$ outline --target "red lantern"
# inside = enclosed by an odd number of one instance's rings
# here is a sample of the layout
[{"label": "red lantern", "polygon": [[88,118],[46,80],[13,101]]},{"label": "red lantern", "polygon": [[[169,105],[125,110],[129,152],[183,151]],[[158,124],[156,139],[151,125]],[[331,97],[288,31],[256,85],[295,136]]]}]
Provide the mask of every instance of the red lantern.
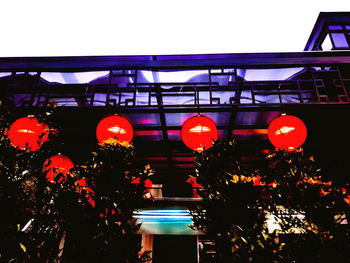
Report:
[{"label": "red lantern", "polygon": [[33,116],[29,116],[27,117],[21,118],[15,121],[11,126],[8,133],[8,136],[11,142],[15,147],[19,147],[21,149],[26,149],[29,151],[35,151],[39,149],[44,142],[48,140],[48,133],[49,129],[47,125],[43,123],[39,123],[37,119]]},{"label": "red lantern", "polygon": [[215,123],[210,118],[199,115],[196,116],[191,118],[186,121],[185,122],[182,127],[181,134],[182,139],[186,146],[194,150],[201,151],[205,148],[206,150],[212,146],[213,141],[217,140],[218,136],[218,132]]},{"label": "red lantern", "polygon": [[[145,182],[144,186],[146,187],[148,192],[150,192],[150,191],[152,187],[152,181],[150,179],[146,179]],[[141,177],[139,177],[135,178],[133,181],[132,179],[132,183],[136,184],[140,184],[141,179],[139,178]]]},{"label": "red lantern", "polygon": [[[43,172],[47,172],[46,176],[47,180],[53,183],[55,182],[54,178],[60,173],[62,173],[65,180],[67,177],[67,173],[70,169],[74,167],[74,164],[67,156],[60,154],[51,157],[45,161],[44,166]],[[60,178],[58,182],[60,182],[59,183],[63,181],[63,178]]]},{"label": "red lantern", "polygon": [[271,143],[278,149],[291,150],[299,147],[305,142],[307,134],[307,130],[305,124],[298,118],[294,116],[288,115],[283,115],[274,119],[270,124],[268,128],[268,137]]},{"label": "red lantern", "polygon": [[116,138],[119,142],[123,143],[124,142],[130,143],[133,137],[133,130],[132,126],[128,120],[124,118],[117,115],[112,115],[101,120],[98,125],[97,127],[96,134],[98,140],[100,144],[103,144],[108,142],[108,140],[112,140]]}]

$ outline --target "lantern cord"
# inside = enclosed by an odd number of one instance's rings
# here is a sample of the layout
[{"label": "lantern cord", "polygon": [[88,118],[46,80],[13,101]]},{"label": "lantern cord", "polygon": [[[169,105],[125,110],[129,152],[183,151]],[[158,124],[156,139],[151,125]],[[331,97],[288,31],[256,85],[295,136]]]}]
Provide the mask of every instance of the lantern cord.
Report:
[{"label": "lantern cord", "polygon": [[199,102],[197,102],[197,116],[198,116],[202,115],[200,113]]}]

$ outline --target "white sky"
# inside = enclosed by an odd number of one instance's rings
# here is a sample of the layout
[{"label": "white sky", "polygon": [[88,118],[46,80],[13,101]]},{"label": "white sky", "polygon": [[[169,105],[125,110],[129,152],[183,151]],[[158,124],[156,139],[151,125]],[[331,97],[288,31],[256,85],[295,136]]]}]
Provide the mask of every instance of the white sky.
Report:
[{"label": "white sky", "polygon": [[27,56],[59,56],[82,55],[146,55],[224,53],[267,52],[287,52],[302,51],[305,45],[320,11],[350,11],[350,0],[291,0],[287,1],[279,0],[210,0],[127,0],[117,1],[97,0],[93,1],[85,0],[3,0],[0,4],[0,57]]}]

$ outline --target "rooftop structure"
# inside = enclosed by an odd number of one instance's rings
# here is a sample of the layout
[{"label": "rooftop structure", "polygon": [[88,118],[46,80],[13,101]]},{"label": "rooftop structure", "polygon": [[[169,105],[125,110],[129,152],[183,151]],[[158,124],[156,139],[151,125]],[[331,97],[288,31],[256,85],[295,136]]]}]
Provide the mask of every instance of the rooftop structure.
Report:
[{"label": "rooftop structure", "polygon": [[[182,141],[180,133],[183,122],[199,113],[211,118],[217,125],[220,137],[235,137],[240,143],[243,165],[252,166],[261,159],[264,154],[273,148],[267,137],[267,128],[271,120],[283,113],[288,113],[299,117],[307,125],[308,135],[303,148],[317,153],[329,177],[344,181],[349,180],[344,167],[349,161],[349,155],[343,155],[341,149],[349,150],[348,116],[350,109],[350,13],[321,13],[303,52],[283,53],[270,53],[191,55],[72,57],[46,57],[0,58],[0,101],[13,107],[17,115],[32,114],[53,107],[56,120],[63,128],[65,143],[63,151],[76,163],[82,163],[97,143],[95,132],[98,122],[109,114],[118,113],[130,120],[134,130],[134,142],[140,158],[149,163],[156,172],[152,179],[154,184],[163,186],[161,197],[157,200],[159,207],[179,206],[183,208],[200,200],[192,198],[192,188],[186,181],[194,169],[194,159],[192,150],[186,147]],[[142,211],[139,216],[147,219],[147,211]],[[187,218],[183,210],[179,210],[186,222]]]}]

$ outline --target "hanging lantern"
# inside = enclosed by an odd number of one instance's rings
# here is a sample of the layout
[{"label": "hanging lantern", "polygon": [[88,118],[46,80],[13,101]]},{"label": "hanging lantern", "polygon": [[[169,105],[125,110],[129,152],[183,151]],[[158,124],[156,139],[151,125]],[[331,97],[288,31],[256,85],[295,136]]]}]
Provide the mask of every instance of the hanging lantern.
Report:
[{"label": "hanging lantern", "polygon": [[108,143],[109,140],[113,140],[118,139],[116,140],[122,143],[126,142],[130,143],[133,137],[133,130],[132,126],[128,120],[124,118],[117,115],[113,115],[105,118],[100,121],[97,127],[96,134],[98,140],[100,144],[103,144]]},{"label": "hanging lantern", "polygon": [[281,149],[288,150],[292,150],[301,146],[305,142],[307,134],[307,130],[305,124],[298,118],[294,116],[288,115],[282,115],[272,120],[268,128],[268,137],[270,141],[276,148]]},{"label": "hanging lantern", "polygon": [[[62,174],[65,180],[67,177],[67,173],[70,169],[74,167],[74,164],[67,156],[60,154],[51,157],[45,161],[44,165],[43,172],[47,172],[46,177],[48,181],[53,183],[55,182],[55,178],[58,174],[62,173]],[[59,183],[63,181],[63,178],[60,178],[58,182],[60,182]]]},{"label": "hanging lantern", "polygon": [[15,121],[11,126],[8,133],[8,136],[11,142],[15,147],[19,147],[21,149],[27,149],[27,151],[35,151],[39,149],[44,142],[48,140],[48,133],[49,129],[47,125],[43,123],[39,123],[36,117],[32,116],[21,118]]},{"label": "hanging lantern", "polygon": [[[146,187],[148,192],[150,192],[150,191],[152,187],[152,181],[150,179],[146,179],[144,185]],[[136,184],[140,184],[141,179],[139,178],[141,177],[139,177],[135,178],[133,181],[132,179],[132,183]]]},{"label": "hanging lantern", "polygon": [[182,139],[185,145],[194,150],[203,151],[203,149],[209,149],[212,145],[213,141],[217,140],[218,136],[218,132],[215,123],[210,118],[200,115],[191,118],[186,121],[185,122],[182,127],[181,134]]}]

